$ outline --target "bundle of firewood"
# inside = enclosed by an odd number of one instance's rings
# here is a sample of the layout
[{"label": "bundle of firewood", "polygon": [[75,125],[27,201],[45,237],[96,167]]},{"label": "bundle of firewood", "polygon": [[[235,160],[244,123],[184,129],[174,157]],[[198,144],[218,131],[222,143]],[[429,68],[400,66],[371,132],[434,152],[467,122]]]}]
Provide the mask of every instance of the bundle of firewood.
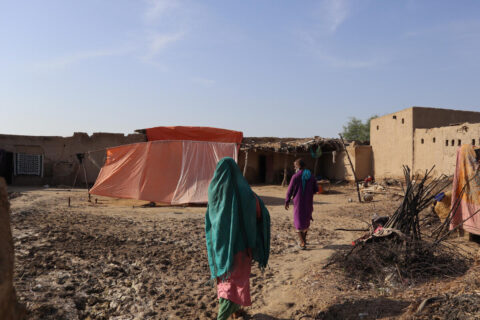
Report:
[{"label": "bundle of firewood", "polygon": [[380,228],[372,221],[371,231],[355,242],[353,248],[337,251],[323,268],[336,264],[351,277],[362,282],[367,281],[372,281],[377,284],[393,283],[402,284],[422,282],[432,277],[456,276],[465,272],[471,262],[470,258],[459,252],[457,248],[443,241],[449,237],[448,220],[436,228],[433,233],[427,231],[422,221],[433,203],[436,195],[446,189],[451,183],[452,178],[444,175],[437,178],[432,177],[433,168],[425,172],[425,175],[411,175],[410,168],[404,167],[405,182],[403,186],[404,198],[400,205],[396,210]]},{"label": "bundle of firewood", "polygon": [[385,225],[384,227],[396,229],[400,231],[412,240],[421,240],[422,236],[420,228],[420,221],[419,214],[428,207],[430,207],[435,200],[435,195],[447,188],[451,183],[451,177],[443,175],[437,178],[430,178],[434,167],[425,173],[423,177],[416,175],[412,176],[409,167],[404,166],[405,185],[403,188],[404,194],[404,198],[401,204]]}]

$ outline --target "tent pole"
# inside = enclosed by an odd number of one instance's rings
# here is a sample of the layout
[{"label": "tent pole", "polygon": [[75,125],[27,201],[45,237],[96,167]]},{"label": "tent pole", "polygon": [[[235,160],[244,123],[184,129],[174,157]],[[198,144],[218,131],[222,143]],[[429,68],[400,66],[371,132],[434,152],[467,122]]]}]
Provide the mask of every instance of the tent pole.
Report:
[{"label": "tent pole", "polygon": [[75,187],[77,178],[78,176],[78,174],[80,170],[80,164],[79,166],[76,173],[72,187],[72,189]]},{"label": "tent pole", "polygon": [[287,156],[285,156],[284,163],[284,167],[283,178],[282,185],[281,183],[282,187],[283,187],[287,185]]},{"label": "tent pole", "polygon": [[354,167],[347,149],[346,148],[345,143],[341,134],[338,135],[340,136],[344,149],[344,150],[346,153],[350,164],[355,181],[358,197],[358,199],[360,203],[362,202],[360,193],[359,189],[359,185],[357,179]]},{"label": "tent pole", "polygon": [[91,198],[89,191],[89,187],[87,177],[86,169],[84,164],[82,161],[82,166],[83,168],[85,181],[88,195],[88,202],[92,201],[90,199],[90,196]]}]

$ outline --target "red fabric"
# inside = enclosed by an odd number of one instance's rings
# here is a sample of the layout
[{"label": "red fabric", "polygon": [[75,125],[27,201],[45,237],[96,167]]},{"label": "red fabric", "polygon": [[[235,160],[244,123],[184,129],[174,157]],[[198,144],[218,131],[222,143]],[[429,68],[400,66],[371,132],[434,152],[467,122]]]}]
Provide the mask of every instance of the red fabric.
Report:
[{"label": "red fabric", "polygon": [[199,141],[220,142],[241,144],[243,137],[243,132],[210,127],[200,127],[178,126],[174,126],[170,127],[158,127],[146,129],[147,141],[164,140],[184,140]]},{"label": "red fabric", "polygon": [[262,217],[262,213],[260,203],[257,195],[255,195],[256,199],[256,217],[258,221],[260,221]]}]

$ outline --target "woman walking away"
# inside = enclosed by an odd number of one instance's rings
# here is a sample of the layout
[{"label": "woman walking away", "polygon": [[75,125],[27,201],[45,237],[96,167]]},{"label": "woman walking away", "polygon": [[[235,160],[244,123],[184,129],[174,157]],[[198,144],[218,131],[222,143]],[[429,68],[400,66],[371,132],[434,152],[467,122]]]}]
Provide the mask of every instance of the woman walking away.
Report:
[{"label": "woman walking away", "polygon": [[294,163],[296,173],[292,177],[288,189],[285,202],[285,209],[288,210],[291,199],[293,198],[294,208],[294,225],[297,230],[300,242],[300,247],[302,250],[306,249],[306,239],[309,226],[312,219],[313,205],[313,195],[318,192],[318,188],[316,180],[308,169],[306,169],[304,159],[297,159]]},{"label": "woman walking away", "polygon": [[206,240],[211,277],[217,280],[217,293],[219,301],[219,307],[218,320],[228,319],[232,314],[235,319],[240,312],[241,306],[247,306],[251,305],[249,276],[250,277],[252,259],[258,262],[259,267],[263,269],[267,266],[270,247],[270,218],[269,213],[262,201],[251,189],[234,160],[230,158],[224,158],[218,163],[208,190],[208,205],[205,218]]}]

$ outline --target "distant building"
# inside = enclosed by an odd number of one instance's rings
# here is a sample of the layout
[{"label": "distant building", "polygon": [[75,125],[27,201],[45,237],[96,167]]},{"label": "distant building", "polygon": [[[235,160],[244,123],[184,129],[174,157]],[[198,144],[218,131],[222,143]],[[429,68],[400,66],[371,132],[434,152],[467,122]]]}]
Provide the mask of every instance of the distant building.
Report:
[{"label": "distant building", "polygon": [[[48,136],[31,136],[0,134],[0,176],[4,177],[9,185],[34,186],[47,185],[55,186],[59,185],[85,187],[85,180],[90,186],[94,184],[106,158],[106,149],[122,145],[147,141],[147,132],[143,129],[128,135],[113,133],[95,133],[91,135],[84,133],[75,133],[70,137]],[[293,160],[302,157],[317,178],[337,181],[353,179],[352,168],[340,140],[315,137],[307,138],[244,137],[239,151],[238,164],[250,184],[287,184],[293,172]],[[372,174],[371,146],[347,142],[347,149],[358,179],[361,180]]]},{"label": "distant building", "polygon": [[[310,138],[284,138],[262,137],[245,137],[241,146],[238,163],[249,183],[259,184],[283,184],[289,181],[294,172],[293,162],[298,158],[303,158],[307,166],[317,178],[336,181],[347,180],[354,180],[350,164],[340,140],[316,137]],[[361,180],[372,174],[371,145],[359,145],[350,142],[347,147],[356,175],[357,179]]]},{"label": "distant building", "polygon": [[[106,148],[132,143],[146,141],[145,134],[135,134],[95,133],[90,136],[85,133],[74,133],[73,137],[45,136],[29,136],[0,134],[0,175],[6,179],[8,184],[33,186],[37,185],[63,185],[72,186],[74,182],[79,186],[85,186],[85,178],[90,185],[94,183],[104,162]],[[85,168],[85,173],[76,154],[84,154],[83,164]]]},{"label": "distant building", "polygon": [[435,165],[434,175],[452,174],[455,167],[456,151],[458,146],[462,144],[469,144],[480,145],[480,112],[420,107],[412,107],[371,120],[370,137],[373,155],[373,171],[376,178],[387,177],[403,177],[402,165],[407,165],[415,172],[423,172]]}]

